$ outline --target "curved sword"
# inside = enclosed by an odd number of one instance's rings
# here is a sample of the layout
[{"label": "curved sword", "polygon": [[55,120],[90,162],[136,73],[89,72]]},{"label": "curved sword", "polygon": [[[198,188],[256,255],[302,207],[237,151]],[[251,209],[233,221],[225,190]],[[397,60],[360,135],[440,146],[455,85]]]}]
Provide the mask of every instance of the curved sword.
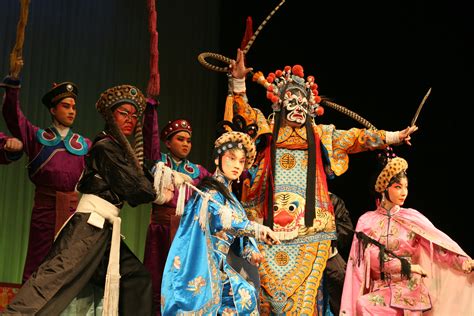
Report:
[{"label": "curved sword", "polygon": [[429,89],[422,100],[411,122],[411,126],[414,126],[419,115],[423,106],[431,92],[431,86]]}]

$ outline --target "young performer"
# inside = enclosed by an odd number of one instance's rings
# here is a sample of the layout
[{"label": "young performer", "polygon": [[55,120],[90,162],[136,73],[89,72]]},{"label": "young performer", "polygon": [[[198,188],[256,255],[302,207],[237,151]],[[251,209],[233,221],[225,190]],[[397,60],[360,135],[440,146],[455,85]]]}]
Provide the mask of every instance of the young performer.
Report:
[{"label": "young performer", "polygon": [[258,291],[230,266],[227,260],[229,249],[233,244],[237,246],[239,256],[258,266],[262,261],[263,257],[255,244],[254,237],[271,245],[279,243],[273,231],[267,227],[248,220],[244,210],[231,191],[231,183],[238,179],[244,168],[250,167],[255,157],[256,152],[253,140],[245,133],[232,131],[224,134],[216,140],[214,149],[216,168],[215,174],[211,177],[203,179],[195,195],[191,197],[186,206],[177,233],[170,250],[164,272],[162,288],[162,315],[176,315],[189,313],[203,315],[258,315]]},{"label": "young performer", "polygon": [[[8,75],[0,86],[5,86],[5,96],[3,102],[3,116],[12,135],[23,142],[23,149],[28,157],[28,169],[29,177],[35,186],[35,193],[30,225],[28,248],[22,281],[25,282],[42,261],[50,249],[55,235],[66,221],[75,211],[78,201],[78,192],[74,189],[85,166],[84,158],[89,149],[91,144],[90,140],[74,132],[71,128],[75,120],[77,112],[76,105],[78,94],[78,87],[73,82],[64,82],[56,85],[43,96],[42,101],[51,115],[51,125],[44,129],[35,126],[25,117],[20,107],[20,80]],[[21,69],[23,62],[20,58],[15,64]]]},{"label": "young performer", "polygon": [[133,150],[127,138],[135,132],[146,102],[144,97],[137,87],[129,85],[120,85],[104,91],[95,105],[105,120],[105,128],[95,139],[86,159],[86,167],[77,189],[83,194],[75,213],[60,232],[45,260],[22,287],[7,309],[6,313],[16,313],[42,315],[59,315],[89,282],[97,286],[105,287],[104,302],[104,315],[153,315],[152,286],[149,272],[121,239],[120,234],[120,210],[125,203],[134,206],[153,202],[157,195],[152,182],[146,176],[139,160],[141,148],[137,147]]},{"label": "young performer", "polygon": [[[195,186],[204,178],[211,175],[203,166],[190,162],[187,158],[191,151],[192,147],[192,128],[188,120],[182,119],[178,119],[171,121],[161,130],[160,137],[156,137],[158,133],[157,103],[152,99],[148,98],[145,112],[144,133],[145,157],[150,160],[157,162],[161,161],[167,166],[174,170],[190,177]],[[180,216],[176,216],[176,205],[179,193],[174,187],[168,199],[160,204],[153,203],[150,220],[147,231],[144,258],[144,264],[150,272],[152,276],[154,297],[155,304],[159,307],[161,300],[161,287],[163,272],[170,247],[176,233],[180,220]],[[167,153],[161,152],[160,147],[160,138],[168,149]],[[185,201],[189,198],[190,194],[186,194]],[[156,315],[160,314],[159,308]]]},{"label": "young performer", "polygon": [[346,273],[340,315],[421,315],[430,310],[429,315],[470,315],[474,310],[473,298],[474,294],[474,276],[471,272],[474,265],[473,260],[449,237],[435,227],[426,217],[416,210],[403,207],[408,191],[407,163],[405,159],[398,157],[389,152],[382,155],[382,166],[375,183],[375,190],[381,199],[376,210],[367,212],[359,218],[356,229],[356,234],[361,232],[366,235],[361,239],[354,236]]}]

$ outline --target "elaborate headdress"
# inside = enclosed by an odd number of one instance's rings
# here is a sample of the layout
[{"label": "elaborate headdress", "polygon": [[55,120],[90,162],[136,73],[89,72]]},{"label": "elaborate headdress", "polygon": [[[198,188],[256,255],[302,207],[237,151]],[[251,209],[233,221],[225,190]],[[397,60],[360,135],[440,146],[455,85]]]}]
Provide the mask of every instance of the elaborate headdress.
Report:
[{"label": "elaborate headdress", "polygon": [[192,134],[192,128],[190,124],[187,120],[183,119],[177,119],[173,121],[169,121],[167,125],[162,129],[160,135],[160,139],[163,141],[167,140],[168,138],[177,133],[183,131],[188,132],[191,136]]},{"label": "elaborate headdress", "polygon": [[384,192],[387,188],[389,183],[393,176],[398,174],[403,171],[406,171],[408,167],[408,164],[406,160],[402,158],[395,155],[390,147],[387,147],[387,149],[377,157],[381,160],[381,163],[385,165],[380,173],[377,178],[375,184],[375,191],[379,193]]},{"label": "elaborate headdress", "polygon": [[100,113],[104,116],[107,111],[108,110],[112,111],[114,107],[120,104],[129,103],[135,106],[137,110],[137,114],[140,116],[144,112],[146,104],[146,100],[144,96],[141,91],[137,88],[131,85],[120,85],[108,89],[102,93],[99,99],[96,103],[96,107],[99,113]]},{"label": "elaborate headdress", "polygon": [[48,109],[54,107],[61,100],[69,97],[77,100],[78,92],[78,88],[74,83],[70,82],[64,82],[59,84],[53,83],[53,87],[42,97],[42,102]]},{"label": "elaborate headdress", "polygon": [[[237,148],[244,149],[246,153],[246,159],[245,168],[247,169],[251,167],[256,156],[256,150],[255,143],[251,136],[251,135],[256,134],[258,127],[254,124],[247,126],[243,117],[238,115],[233,118],[233,122],[225,121],[218,122],[218,134],[223,134],[214,142],[214,156],[217,157],[227,150]],[[231,131],[225,128],[230,127]]]},{"label": "elaborate headdress", "polygon": [[[102,93],[96,104],[96,108],[106,121],[108,131],[125,149],[130,157],[131,158],[136,161],[139,173],[143,172],[140,166],[143,164],[143,142],[141,116],[145,109],[146,105],[146,99],[140,90],[134,86],[130,85],[120,85],[108,89]],[[112,113],[115,108],[116,107],[124,103],[129,103],[136,107],[139,119],[135,128],[135,149],[133,150],[130,144],[118,127]]]},{"label": "elaborate headdress", "polygon": [[272,106],[274,112],[279,112],[284,104],[285,100],[292,97],[294,91],[299,91],[307,99],[308,103],[307,114],[313,117],[324,114],[323,108],[318,104],[322,101],[317,89],[318,87],[313,76],[308,76],[305,80],[304,75],[304,68],[300,65],[294,65],[293,67],[285,66],[283,71],[281,70],[277,70],[273,73],[269,73],[265,79],[262,73],[258,72],[254,74],[253,79],[267,88],[267,98],[272,101],[273,105]]}]

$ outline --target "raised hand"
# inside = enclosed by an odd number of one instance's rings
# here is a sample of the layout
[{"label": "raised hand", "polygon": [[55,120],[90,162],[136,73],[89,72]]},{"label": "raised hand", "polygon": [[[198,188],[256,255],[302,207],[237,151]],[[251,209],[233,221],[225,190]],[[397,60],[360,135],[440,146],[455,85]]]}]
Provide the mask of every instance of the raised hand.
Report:
[{"label": "raised hand", "polygon": [[237,51],[237,55],[236,60],[232,60],[229,66],[230,72],[233,78],[239,79],[243,79],[249,72],[253,71],[253,68],[246,68],[245,64],[244,55],[243,51],[239,48]]},{"label": "raised hand", "polygon": [[21,71],[23,67],[24,63],[24,62],[21,56],[19,57],[14,53],[13,52],[10,56],[10,75],[12,78],[13,79],[18,79]]},{"label": "raised hand", "polygon": [[12,137],[7,139],[4,145],[4,149],[9,152],[18,152],[22,150],[23,148],[23,144],[19,139],[15,138]]}]

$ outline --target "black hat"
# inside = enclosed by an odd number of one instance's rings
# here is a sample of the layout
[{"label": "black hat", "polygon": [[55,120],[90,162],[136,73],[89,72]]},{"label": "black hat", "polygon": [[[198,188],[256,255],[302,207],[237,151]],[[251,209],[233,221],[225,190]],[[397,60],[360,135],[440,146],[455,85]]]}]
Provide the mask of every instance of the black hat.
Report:
[{"label": "black hat", "polygon": [[42,99],[42,103],[49,108],[53,107],[62,99],[70,97],[76,99],[78,94],[78,88],[74,83],[70,82],[64,82],[59,84],[54,83],[53,88],[44,95]]}]

